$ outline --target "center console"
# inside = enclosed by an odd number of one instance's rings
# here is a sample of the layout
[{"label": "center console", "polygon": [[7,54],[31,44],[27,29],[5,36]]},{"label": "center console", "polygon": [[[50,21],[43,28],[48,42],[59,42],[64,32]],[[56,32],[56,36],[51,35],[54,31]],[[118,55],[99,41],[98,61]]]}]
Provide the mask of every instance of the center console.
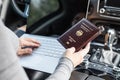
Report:
[{"label": "center console", "polygon": [[118,0],[88,0],[88,5],[86,14],[86,18],[99,27],[100,26],[104,27],[104,29],[103,33],[92,42],[91,43],[91,47],[90,52],[85,59],[81,65],[79,65],[76,69],[82,72],[99,77],[100,77],[106,80],[120,80],[120,27],[120,1]]}]

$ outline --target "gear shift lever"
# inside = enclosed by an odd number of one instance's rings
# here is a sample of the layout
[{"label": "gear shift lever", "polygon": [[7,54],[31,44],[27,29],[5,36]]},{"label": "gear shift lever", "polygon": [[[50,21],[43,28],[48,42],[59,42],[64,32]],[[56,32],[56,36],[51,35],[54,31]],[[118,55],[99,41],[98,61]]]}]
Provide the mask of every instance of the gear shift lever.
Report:
[{"label": "gear shift lever", "polygon": [[116,33],[114,29],[108,29],[107,33],[105,35],[105,44],[104,49],[107,50],[112,50],[112,46],[114,41],[116,38]]}]

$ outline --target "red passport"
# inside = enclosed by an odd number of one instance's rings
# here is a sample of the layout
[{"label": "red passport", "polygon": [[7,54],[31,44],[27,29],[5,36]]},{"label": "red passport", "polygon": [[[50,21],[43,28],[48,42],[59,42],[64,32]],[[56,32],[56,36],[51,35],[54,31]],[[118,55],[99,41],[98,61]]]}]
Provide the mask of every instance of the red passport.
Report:
[{"label": "red passport", "polygon": [[71,47],[75,47],[76,51],[78,51],[82,48],[89,42],[96,38],[100,33],[100,29],[89,21],[86,19],[84,18],[81,20],[69,29],[57,39],[66,49]]}]

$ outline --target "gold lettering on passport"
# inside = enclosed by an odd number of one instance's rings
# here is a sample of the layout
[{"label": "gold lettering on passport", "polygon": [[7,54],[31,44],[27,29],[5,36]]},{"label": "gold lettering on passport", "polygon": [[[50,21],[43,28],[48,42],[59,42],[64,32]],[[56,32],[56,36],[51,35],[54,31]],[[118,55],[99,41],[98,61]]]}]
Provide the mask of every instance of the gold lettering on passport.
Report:
[{"label": "gold lettering on passport", "polygon": [[77,42],[74,40],[75,39],[70,36],[69,37],[69,41],[72,42]]},{"label": "gold lettering on passport", "polygon": [[83,22],[82,24],[87,28],[92,31],[93,31],[93,29],[87,25],[87,24]]},{"label": "gold lettering on passport", "polygon": [[82,22],[81,27],[82,30],[86,32],[89,32],[94,30],[92,28],[88,26],[86,22]]},{"label": "gold lettering on passport", "polygon": [[77,36],[79,37],[83,35],[83,31],[82,30],[78,30],[77,32],[76,30],[76,36]]},{"label": "gold lettering on passport", "polygon": [[69,45],[70,44],[67,40],[66,44]]},{"label": "gold lettering on passport", "polygon": [[87,28],[83,25],[81,25],[82,30],[86,31],[84,32],[89,32],[89,29]]}]

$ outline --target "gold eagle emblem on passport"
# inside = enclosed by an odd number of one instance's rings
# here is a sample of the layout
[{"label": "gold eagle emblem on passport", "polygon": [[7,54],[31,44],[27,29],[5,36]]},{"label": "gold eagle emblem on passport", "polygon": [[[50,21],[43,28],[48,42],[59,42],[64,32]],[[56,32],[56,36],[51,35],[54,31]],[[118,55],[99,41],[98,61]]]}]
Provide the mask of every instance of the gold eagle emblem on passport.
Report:
[{"label": "gold eagle emblem on passport", "polygon": [[78,37],[83,35],[83,31],[82,30],[78,30],[77,32],[76,30],[76,36],[78,36]]}]

